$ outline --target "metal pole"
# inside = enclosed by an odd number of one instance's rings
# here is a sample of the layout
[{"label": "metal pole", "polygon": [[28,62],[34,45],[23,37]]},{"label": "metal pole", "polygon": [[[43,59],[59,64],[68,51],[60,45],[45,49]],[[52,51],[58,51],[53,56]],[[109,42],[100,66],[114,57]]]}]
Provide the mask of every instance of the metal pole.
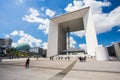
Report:
[{"label": "metal pole", "polygon": [[[70,50],[70,30],[68,26],[67,29],[67,37],[68,37],[67,41],[67,45],[66,45],[68,50],[69,48]],[[68,55],[68,52],[67,53]]]}]

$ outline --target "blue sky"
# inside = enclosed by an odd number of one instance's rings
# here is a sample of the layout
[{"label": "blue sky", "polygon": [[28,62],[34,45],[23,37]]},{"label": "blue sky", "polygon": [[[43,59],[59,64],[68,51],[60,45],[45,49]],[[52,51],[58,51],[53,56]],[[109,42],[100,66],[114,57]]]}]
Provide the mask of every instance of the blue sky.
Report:
[{"label": "blue sky", "polygon": [[[107,46],[114,42],[120,42],[120,0],[76,0],[32,0],[0,0],[0,38],[4,38],[8,37],[12,39],[13,41],[12,47],[13,46],[15,46],[20,43],[25,43],[27,42],[32,47],[37,46],[45,48],[47,48],[48,35],[49,25],[49,19],[55,16],[69,12],[74,11],[83,7],[90,6],[91,6],[92,11],[94,20],[95,28],[96,26],[97,37],[99,45]],[[70,36],[71,42],[71,47],[75,47],[78,48],[80,47],[84,49],[86,48],[86,44],[84,35],[83,33],[84,31],[81,32],[71,33],[71,38]]]}]

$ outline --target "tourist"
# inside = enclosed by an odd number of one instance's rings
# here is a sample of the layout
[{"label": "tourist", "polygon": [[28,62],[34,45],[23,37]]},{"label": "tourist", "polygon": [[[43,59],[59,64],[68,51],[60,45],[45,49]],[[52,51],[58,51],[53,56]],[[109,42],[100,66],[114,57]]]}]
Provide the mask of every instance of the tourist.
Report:
[{"label": "tourist", "polygon": [[25,68],[29,68],[30,61],[29,57],[26,61],[25,66]]},{"label": "tourist", "polygon": [[69,55],[68,57],[67,57],[69,61],[70,59]]},{"label": "tourist", "polygon": [[79,57],[78,58],[80,62],[82,61],[82,57],[81,56]]},{"label": "tourist", "polygon": [[84,56],[84,61],[86,61],[86,56]]}]

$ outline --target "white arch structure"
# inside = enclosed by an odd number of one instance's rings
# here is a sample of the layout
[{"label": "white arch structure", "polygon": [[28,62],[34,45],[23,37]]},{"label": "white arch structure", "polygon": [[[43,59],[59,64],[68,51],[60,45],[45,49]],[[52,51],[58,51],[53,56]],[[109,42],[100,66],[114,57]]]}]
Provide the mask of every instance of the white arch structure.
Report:
[{"label": "white arch structure", "polygon": [[85,7],[87,8],[83,8],[76,11],[72,12],[59,16],[58,16],[54,18],[50,19],[49,29],[48,40],[48,45],[47,56],[51,56],[59,54],[61,54],[63,50],[66,50],[66,37],[67,27],[69,27],[70,31],[71,32],[76,31],[85,30],[86,43],[87,47],[87,53],[92,56],[95,56],[95,49],[98,45],[97,39],[96,36],[95,26],[94,25],[91,11],[90,7]]}]

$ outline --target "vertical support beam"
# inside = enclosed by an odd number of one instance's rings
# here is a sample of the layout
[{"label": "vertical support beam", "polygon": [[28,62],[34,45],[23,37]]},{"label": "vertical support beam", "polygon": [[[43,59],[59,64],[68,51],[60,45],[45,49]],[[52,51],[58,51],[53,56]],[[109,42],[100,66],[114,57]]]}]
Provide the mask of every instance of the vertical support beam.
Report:
[{"label": "vertical support beam", "polygon": [[47,53],[47,57],[55,55],[58,53],[58,23],[52,20],[50,20],[49,32],[48,37],[48,46]]},{"label": "vertical support beam", "polygon": [[119,43],[115,43],[113,44],[115,51],[116,55],[118,60],[120,60],[120,48]]},{"label": "vertical support beam", "polygon": [[68,46],[67,49],[70,49],[70,30],[68,26],[67,29],[67,39],[68,37],[67,41],[67,45],[65,46]]},{"label": "vertical support beam", "polygon": [[59,30],[58,37],[58,54],[62,54],[62,51],[65,50],[66,50],[66,31],[61,27],[63,26],[59,26],[58,29]]},{"label": "vertical support beam", "polygon": [[98,47],[98,42],[97,41],[95,27],[93,21],[92,12],[91,14],[91,10],[90,7],[88,11],[83,18],[84,25],[85,31],[86,41],[87,49],[87,53],[92,56],[95,56],[95,48]]}]

